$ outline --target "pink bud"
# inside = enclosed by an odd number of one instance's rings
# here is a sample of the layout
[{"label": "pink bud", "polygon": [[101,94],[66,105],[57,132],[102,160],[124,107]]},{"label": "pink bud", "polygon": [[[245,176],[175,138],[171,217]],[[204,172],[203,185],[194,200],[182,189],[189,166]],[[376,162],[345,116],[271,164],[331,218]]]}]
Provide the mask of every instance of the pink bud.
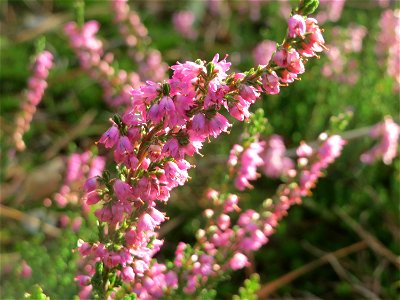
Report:
[{"label": "pink bud", "polygon": [[233,270],[238,270],[248,265],[248,258],[243,254],[238,252],[230,259],[229,264],[230,268]]},{"label": "pink bud", "polygon": [[21,273],[20,274],[22,278],[30,278],[32,274],[32,270],[30,266],[28,265],[26,261],[22,261],[21,269]]},{"label": "pink bud", "polygon": [[220,228],[220,229],[224,231],[225,230],[230,226],[230,218],[229,216],[225,214],[221,214],[218,218],[217,220],[217,224]]},{"label": "pink bud", "polygon": [[91,281],[91,278],[89,276],[85,275],[79,275],[75,277],[75,281],[77,281],[80,286],[86,286],[90,285]]},{"label": "pink bud", "polygon": [[101,200],[100,195],[94,190],[86,194],[86,204],[91,205],[93,205],[97,203]]},{"label": "pink bud", "polygon": [[313,151],[313,149],[307,144],[305,142],[301,142],[300,146],[296,149],[296,152],[297,156],[302,157],[308,157],[312,155]]}]

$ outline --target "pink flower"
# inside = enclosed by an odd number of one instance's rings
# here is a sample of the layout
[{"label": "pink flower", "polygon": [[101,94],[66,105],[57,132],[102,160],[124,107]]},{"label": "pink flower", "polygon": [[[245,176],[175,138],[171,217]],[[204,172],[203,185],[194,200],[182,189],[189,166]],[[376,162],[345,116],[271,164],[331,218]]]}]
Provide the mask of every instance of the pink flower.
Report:
[{"label": "pink flower", "polygon": [[136,260],[135,260],[133,268],[136,275],[137,274],[139,276],[143,276],[144,272],[149,268],[148,264],[145,261],[138,259]]},{"label": "pink flower", "polygon": [[98,209],[94,212],[95,216],[100,220],[98,221],[104,222],[108,222],[112,220],[112,215],[111,208],[109,207],[105,207]]},{"label": "pink flower", "polygon": [[257,224],[256,224],[260,217],[260,216],[258,213],[251,209],[250,209],[240,214],[239,219],[237,223],[239,225],[243,228],[250,232],[255,230],[258,228]]},{"label": "pink flower", "polygon": [[118,142],[119,138],[119,131],[117,127],[116,126],[112,126],[103,134],[99,141],[99,143],[103,143],[106,148],[112,148]]},{"label": "pink flower", "polygon": [[32,275],[32,268],[28,265],[26,261],[22,261],[21,267],[21,271],[20,276],[23,278],[30,278]]},{"label": "pink flower", "polygon": [[215,138],[222,132],[227,132],[228,128],[232,126],[224,116],[219,113],[218,113],[209,121],[208,128],[209,134]]},{"label": "pink flower", "polygon": [[290,56],[288,56],[288,50],[284,48],[280,48],[275,54],[273,58],[273,61],[280,67],[285,68],[289,66],[290,62]]},{"label": "pink flower", "polygon": [[80,286],[86,286],[90,285],[91,281],[91,277],[86,275],[79,275],[75,277],[75,281],[77,281]]},{"label": "pink flower", "polygon": [[309,145],[304,142],[301,142],[299,147],[296,150],[296,152],[297,156],[302,157],[309,157],[313,154],[313,150]]},{"label": "pink flower", "polygon": [[91,253],[92,247],[92,245],[88,243],[83,241],[84,240],[79,239],[78,242],[78,249],[79,253],[83,256],[85,256]]},{"label": "pink flower", "polygon": [[122,280],[128,283],[133,282],[135,278],[135,274],[132,268],[133,267],[127,266],[122,269],[121,276]]},{"label": "pink flower", "polygon": [[374,126],[370,131],[370,135],[375,138],[381,138],[380,142],[375,146],[367,152],[362,154],[360,159],[363,163],[370,164],[377,160],[377,159],[381,158],[385,164],[389,165],[392,161],[397,155],[398,141],[400,133],[400,126],[395,123],[392,118],[386,117],[384,121]]},{"label": "pink flower", "polygon": [[256,90],[257,89],[252,86],[250,86],[245,84],[241,84],[239,87],[239,93],[242,98],[247,102],[251,103],[255,103],[255,102],[260,96],[260,92]]},{"label": "pink flower", "polygon": [[230,225],[230,218],[229,216],[225,214],[221,214],[218,218],[217,220],[217,224],[222,231],[226,230]]},{"label": "pink flower", "polygon": [[333,135],[328,138],[322,145],[319,149],[318,153],[321,160],[322,167],[326,167],[331,163],[338,157],[340,156],[343,147],[346,143],[347,142],[338,135]]},{"label": "pink flower", "polygon": [[255,47],[252,53],[255,63],[259,65],[267,65],[276,49],[276,42],[268,40],[264,40]]},{"label": "pink flower", "polygon": [[195,15],[190,11],[179,11],[179,12],[173,14],[173,24],[175,28],[175,30],[179,32],[183,37],[190,39],[194,39],[197,37],[197,33],[194,29],[193,26],[195,19]]},{"label": "pink flower", "polygon": [[297,36],[303,37],[305,33],[306,27],[305,20],[304,22],[304,17],[299,15],[295,15],[291,17],[290,17],[288,21],[288,23],[289,37],[294,38]]},{"label": "pink flower", "polygon": [[22,151],[26,148],[25,144],[22,138],[25,132],[29,130],[30,124],[38,106],[42,99],[48,85],[46,81],[49,74],[49,71],[53,64],[53,55],[47,51],[43,51],[36,56],[32,74],[28,81],[28,90],[26,91],[25,98],[21,105],[22,113],[16,118],[15,129],[13,137],[15,145],[17,150]]},{"label": "pink flower", "polygon": [[129,157],[133,151],[133,147],[131,142],[127,136],[121,136],[118,141],[117,146],[114,152],[114,158],[117,163],[122,163],[123,161],[126,165],[129,161]]},{"label": "pink flower", "polygon": [[164,168],[166,177],[172,182],[176,182],[177,184],[182,185],[186,182],[188,175],[187,171],[185,169],[181,169],[177,164],[171,161],[165,163]]},{"label": "pink flower", "polygon": [[268,240],[265,236],[263,232],[258,229],[250,233],[250,237],[246,237],[240,240],[239,247],[245,251],[255,251],[262,247]]},{"label": "pink flower", "polygon": [[224,203],[223,208],[224,213],[228,213],[239,209],[237,205],[239,200],[238,196],[233,194],[229,194]]},{"label": "pink flower", "polygon": [[86,194],[86,203],[89,205],[93,205],[97,203],[101,200],[100,195],[94,190]]},{"label": "pink flower", "polygon": [[284,70],[280,72],[280,78],[283,83],[292,83],[297,78],[297,74],[289,72],[288,70]]},{"label": "pink flower", "polygon": [[84,189],[88,192],[95,190],[97,186],[97,177],[92,177],[88,179],[87,179],[84,185]]},{"label": "pink flower", "polygon": [[262,77],[262,81],[263,87],[266,92],[267,93],[272,95],[277,94],[280,92],[279,78],[275,72],[273,70],[271,73],[267,74]]},{"label": "pink flower", "polygon": [[118,180],[115,181],[113,186],[114,190],[115,193],[118,199],[122,201],[130,201],[135,199],[132,188],[127,182],[122,181],[118,179]]},{"label": "pink flower", "polygon": [[162,152],[166,154],[168,154],[172,157],[178,159],[180,158],[179,149],[179,143],[177,139],[175,138],[171,138],[164,144]]},{"label": "pink flower", "polygon": [[252,185],[248,182],[251,180],[255,180],[259,175],[257,172],[257,167],[262,165],[263,161],[259,155],[263,151],[264,147],[264,143],[260,142],[253,142],[242,154],[240,160],[240,168],[237,175],[235,179],[235,186],[237,189],[242,191],[247,188],[252,188]]},{"label": "pink flower", "polygon": [[206,121],[205,115],[203,113],[199,113],[195,115],[194,116],[192,120],[192,130],[199,133],[200,134],[204,134],[207,132]]},{"label": "pink flower", "polygon": [[248,119],[250,116],[249,108],[251,103],[245,100],[243,97],[237,95],[234,97],[236,101],[233,103],[229,103],[229,112],[232,116],[238,120],[243,121],[244,119]]},{"label": "pink flower", "polygon": [[137,226],[137,230],[141,232],[146,231],[154,231],[154,228],[160,223],[156,221],[149,215],[150,214],[144,213],[139,218]]},{"label": "pink flower", "polygon": [[184,251],[186,247],[186,244],[182,242],[180,242],[177,247],[177,248],[175,252],[175,256],[174,265],[178,267],[182,266],[182,261],[184,257]]},{"label": "pink flower", "polygon": [[238,164],[238,160],[239,156],[243,151],[244,149],[241,145],[237,144],[235,144],[230,151],[229,157],[227,162],[228,166],[233,167],[237,165]]},{"label": "pink flower", "polygon": [[306,57],[312,57],[316,55],[316,52],[321,52],[324,50],[324,46],[323,46],[325,42],[320,29],[318,25],[317,26],[318,22],[313,18],[307,18],[305,22],[306,22],[306,29],[307,33],[309,33],[304,40],[305,42],[301,44],[302,48],[297,51],[302,55]]},{"label": "pink flower", "polygon": [[157,226],[164,222],[165,218],[165,214],[161,212],[153,207],[149,209],[149,214],[152,218]]},{"label": "pink flower", "polygon": [[229,267],[233,270],[237,270],[241,269],[249,264],[247,256],[239,252],[237,252],[229,261]]},{"label": "pink flower", "polygon": [[286,148],[284,144],[281,136],[277,135],[272,135],[267,142],[267,146],[263,154],[262,158],[264,162],[263,170],[266,175],[272,178],[277,178],[286,175],[288,171],[294,167],[294,164],[290,158],[286,156]]},{"label": "pink flower", "polygon": [[178,277],[176,273],[172,271],[166,272],[165,279],[167,286],[174,288],[177,288],[178,284]]},{"label": "pink flower", "polygon": [[227,55],[226,54],[225,58],[218,62],[219,58],[219,54],[215,54],[215,55],[213,58],[212,63],[214,63],[214,72],[218,73],[217,74],[218,79],[221,80],[225,79],[227,76],[226,72],[230,69],[231,63],[226,61],[226,58],[229,56]]},{"label": "pink flower", "polygon": [[[321,11],[317,16],[318,20],[323,23],[328,20],[335,22],[339,20],[342,13],[343,7],[346,1],[344,0],[337,0],[333,1],[329,0],[320,0],[320,5],[319,10],[322,10]],[[378,0],[379,3],[380,0]]]},{"label": "pink flower", "polygon": [[304,73],[305,69],[304,65],[301,58],[300,57],[299,53],[294,49],[290,49],[288,52],[288,59],[290,62],[289,66],[287,68],[289,72],[297,74],[301,74]]}]

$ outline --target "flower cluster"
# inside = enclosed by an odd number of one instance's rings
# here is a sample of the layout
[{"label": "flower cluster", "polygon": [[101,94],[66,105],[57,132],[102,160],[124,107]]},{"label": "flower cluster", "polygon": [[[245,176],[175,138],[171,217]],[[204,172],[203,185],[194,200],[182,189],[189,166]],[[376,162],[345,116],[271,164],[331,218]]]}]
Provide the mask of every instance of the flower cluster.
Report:
[{"label": "flower cluster", "polygon": [[[252,142],[245,150],[241,145],[235,144],[231,150],[228,161],[228,167],[233,168],[238,164],[239,166],[235,180],[235,186],[238,190],[242,191],[248,188],[252,188],[252,185],[248,182],[254,180],[258,178],[257,168],[265,163],[260,156],[264,149],[265,143],[261,142]],[[240,161],[238,158],[240,155]]]},{"label": "flower cluster", "polygon": [[332,78],[340,82],[352,85],[356,83],[359,77],[359,67],[356,59],[350,59],[351,55],[361,52],[363,40],[367,33],[366,27],[360,25],[352,24],[348,28],[334,27],[332,31],[334,37],[331,43],[327,45],[329,49],[327,56],[328,60],[322,68],[322,74],[328,78]]},{"label": "flower cluster", "polygon": [[75,22],[70,22],[65,25],[64,30],[69,39],[71,48],[73,49],[80,63],[81,68],[93,79],[97,81],[101,86],[103,90],[104,99],[111,107],[130,103],[130,91],[132,86],[136,87],[140,85],[140,79],[138,74],[134,72],[129,73],[122,69],[117,71],[112,65],[114,58],[113,53],[104,53],[102,41],[97,38],[96,34],[101,27],[97,21],[88,21],[81,28]]},{"label": "flower cluster", "polygon": [[[53,197],[54,201],[49,198],[44,199],[43,203],[47,207],[51,206],[54,202],[58,207],[63,208],[69,205],[82,208],[82,213],[86,215],[89,211],[89,207],[82,197],[82,187],[88,178],[101,175],[105,166],[105,158],[100,156],[94,156],[90,150],[82,153],[74,153],[69,156],[66,161],[66,172],[64,177],[65,179],[63,184],[59,190]],[[82,220],[81,216],[75,217],[72,221],[67,214],[62,214],[59,219],[59,223],[61,227],[71,226],[74,231],[77,231],[80,227]]]},{"label": "flower cluster", "polygon": [[36,56],[32,74],[28,81],[28,88],[26,92],[24,101],[21,105],[22,110],[21,115],[16,118],[16,128],[13,137],[16,148],[18,151],[22,151],[26,148],[23,138],[24,133],[28,131],[30,127],[30,124],[34,115],[47,87],[47,82],[46,82],[49,72],[53,65],[53,55],[48,51],[43,51]]},{"label": "flower cluster", "polygon": [[[84,256],[90,257],[97,263],[96,272],[90,277],[79,277],[80,283],[85,285],[91,284],[96,292],[103,296],[113,291],[116,282],[136,283],[135,291],[146,284],[145,275],[149,272],[161,273],[159,269],[151,265],[152,257],[160,248],[163,243],[157,237],[156,229],[167,218],[159,209],[159,205],[168,201],[172,189],[187,182],[191,165],[185,158],[199,152],[204,142],[229,130],[230,124],[227,119],[220,111],[225,108],[232,117],[242,121],[250,116],[249,107],[260,97],[261,93],[276,94],[280,92],[280,87],[294,81],[304,70],[304,62],[310,57],[323,50],[324,41],[315,19],[306,18],[295,14],[289,21],[289,34],[277,50],[270,63],[244,73],[227,73],[231,64],[217,55],[208,64],[202,61],[179,63],[171,67],[173,73],[171,78],[162,84],[147,81],[145,85],[133,90],[131,104],[122,116],[117,115],[111,120],[112,126],[100,137],[99,144],[113,151],[118,174],[115,178],[111,178],[107,172],[100,176],[90,178],[85,185],[86,193],[85,199],[88,205],[103,205],[94,212],[100,223],[99,232],[99,242],[80,242],[79,252]],[[242,175],[247,181],[257,178],[255,171],[261,159],[249,169],[248,164]],[[263,148],[255,144],[243,153],[251,161]],[[235,269],[239,266],[240,256],[231,262]],[[209,258],[202,257],[202,263],[210,265]],[[194,276],[192,282],[197,280]]]},{"label": "flower cluster", "polygon": [[370,136],[376,139],[381,139],[380,142],[368,151],[362,154],[360,158],[363,163],[367,164],[371,164],[375,161],[381,158],[386,165],[391,164],[392,160],[396,157],[397,153],[399,134],[400,136],[400,126],[394,122],[391,117],[386,117],[384,121],[374,126],[370,131]]},{"label": "flower cluster", "polygon": [[400,9],[392,10],[388,9],[383,12],[379,23],[381,31],[380,32],[377,45],[376,50],[378,56],[381,60],[385,60],[385,64],[387,68],[387,74],[395,79],[395,89],[398,93],[400,90],[400,42]]},{"label": "flower cluster", "polygon": [[318,20],[322,23],[326,23],[324,22],[329,21],[335,22],[339,20],[342,14],[343,8],[346,1],[347,0],[337,0],[333,1],[329,0],[320,0],[320,11],[317,16]]},{"label": "flower cluster", "polygon": [[140,77],[144,80],[150,79],[156,81],[165,80],[168,67],[162,60],[161,53],[157,50],[147,47],[150,42],[150,38],[148,35],[148,30],[141,21],[139,16],[135,11],[131,10],[126,0],[112,0],[112,9],[114,13],[114,20],[118,27],[120,33],[124,39],[125,43],[129,48],[128,54],[132,57],[139,66],[138,71]]},{"label": "flower cluster", "polygon": [[286,155],[286,148],[282,137],[278,135],[272,135],[267,141],[267,145],[262,157],[264,164],[263,170],[265,175],[272,178],[277,178],[288,175],[289,170],[293,169],[294,165],[293,161],[288,157]]},{"label": "flower cluster", "polygon": [[344,140],[336,135],[328,137],[321,133],[321,146],[315,150],[303,142],[297,149],[298,160],[297,169],[292,169],[290,181],[281,185],[273,198],[267,199],[257,211],[251,209],[241,212],[239,206],[239,198],[236,194],[222,193],[212,189],[207,192],[207,197],[214,208],[205,210],[204,214],[207,220],[207,224],[203,229],[199,229],[196,235],[197,241],[194,247],[182,242],[178,244],[172,264],[161,264],[155,261],[149,271],[145,273],[142,282],[135,282],[131,291],[135,292],[139,299],[156,299],[166,295],[174,295],[179,287],[184,294],[196,297],[203,287],[209,287],[213,285],[213,278],[217,278],[232,271],[240,269],[250,264],[249,259],[250,254],[258,250],[268,242],[269,238],[273,233],[280,219],[285,216],[292,205],[301,202],[301,198],[309,194],[315,184],[305,184],[301,181],[311,173],[316,174],[313,183],[322,175],[322,171],[340,155]]}]

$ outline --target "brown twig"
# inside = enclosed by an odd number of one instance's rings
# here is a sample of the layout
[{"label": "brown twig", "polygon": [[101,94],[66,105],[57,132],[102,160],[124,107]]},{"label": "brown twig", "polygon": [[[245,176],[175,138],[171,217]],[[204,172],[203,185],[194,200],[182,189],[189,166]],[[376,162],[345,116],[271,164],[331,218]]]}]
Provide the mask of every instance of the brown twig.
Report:
[{"label": "brown twig", "polygon": [[[365,287],[362,283],[356,276],[345,269],[336,257],[332,255],[328,255],[328,260],[334,270],[339,277],[343,280],[348,282],[352,287],[355,292],[357,292],[367,299],[373,299],[375,300],[380,299],[377,294]],[[311,253],[318,256],[325,255],[325,252],[309,244],[305,244],[306,248],[308,248]]]},{"label": "brown twig", "polygon": [[58,237],[61,233],[60,229],[50,224],[44,222],[38,218],[20,211],[16,209],[2,205],[0,205],[0,215],[3,216],[17,220],[22,222],[22,221],[26,222],[27,221],[34,225],[38,227],[42,224],[43,231],[50,236],[54,237]]},{"label": "brown twig", "polygon": [[335,256],[330,255],[328,258],[329,262],[334,270],[341,279],[346,281],[352,286],[354,290],[366,298],[376,300],[381,299],[376,294],[371,291],[361,284],[360,280],[352,274],[345,270],[345,268],[343,267]]},{"label": "brown twig", "polygon": [[362,228],[363,227],[348,215],[348,214],[338,207],[335,207],[334,210],[337,215],[354,231],[362,238],[375,253],[384,257],[392,263],[398,268],[400,269],[400,258],[393,253],[387,248],[376,238],[371,234]]},{"label": "brown twig", "polygon": [[313,261],[274,280],[264,285],[260,289],[257,294],[260,299],[267,299],[269,295],[278,289],[305,274],[329,262],[331,256],[338,258],[344,257],[348,255],[362,250],[367,247],[367,243],[365,241],[361,241],[356,243],[327,254],[323,256],[318,259]]}]

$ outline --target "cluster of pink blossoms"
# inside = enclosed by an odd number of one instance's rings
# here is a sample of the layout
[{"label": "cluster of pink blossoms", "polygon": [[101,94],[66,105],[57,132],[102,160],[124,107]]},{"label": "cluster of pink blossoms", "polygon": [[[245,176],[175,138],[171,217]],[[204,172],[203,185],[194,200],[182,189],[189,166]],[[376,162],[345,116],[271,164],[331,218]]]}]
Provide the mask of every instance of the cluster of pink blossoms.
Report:
[{"label": "cluster of pink blossoms", "polygon": [[148,35],[148,30],[141,21],[139,16],[135,11],[131,10],[126,0],[112,0],[112,9],[114,13],[114,20],[118,26],[120,34],[123,36],[125,43],[129,48],[128,53],[139,66],[138,71],[140,77],[144,80],[150,79],[156,81],[165,80],[168,67],[162,60],[161,54],[158,50],[147,47],[150,42],[150,38]]},{"label": "cluster of pink blossoms", "polygon": [[[241,145],[235,144],[231,150],[228,161],[228,167],[232,170],[240,163],[240,167],[238,168],[237,173],[238,174],[235,179],[235,186],[238,190],[242,191],[248,188],[252,188],[252,185],[248,182],[254,180],[258,178],[257,167],[258,167],[264,164],[263,160],[260,156],[264,149],[265,143],[261,142],[252,142],[245,150]],[[240,155],[240,162],[239,162],[238,158]]]},{"label": "cluster of pink blossoms", "polygon": [[[86,202],[82,198],[82,187],[88,178],[101,175],[105,166],[105,158],[100,156],[94,156],[90,150],[83,153],[73,153],[67,158],[65,179],[63,184],[58,192],[53,197],[57,206],[63,208],[69,205],[80,207],[85,215],[89,212],[89,207]],[[60,216],[59,221],[61,227],[71,226],[74,231],[78,231],[82,221],[82,217],[76,217],[72,221],[68,215],[64,214]],[[49,198],[45,198],[43,202],[46,207],[51,206],[53,201]]]},{"label": "cluster of pink blossoms", "polygon": [[376,139],[381,139],[380,142],[368,151],[362,154],[360,158],[362,162],[367,164],[371,164],[375,161],[381,158],[384,163],[388,165],[391,164],[392,161],[397,155],[398,142],[400,133],[400,126],[394,122],[391,117],[386,117],[384,121],[376,125],[372,128],[370,132],[370,136]]},{"label": "cluster of pink blossoms", "polygon": [[112,53],[104,54],[103,45],[102,41],[95,36],[100,27],[98,21],[87,21],[81,28],[74,22],[67,23],[64,28],[65,33],[69,38],[71,47],[74,51],[80,63],[81,68],[93,79],[99,82],[102,88],[105,101],[112,107],[130,103],[130,91],[132,86],[137,87],[140,85],[140,79],[138,74],[134,72],[129,73],[124,70],[117,71],[112,65],[114,58]]},{"label": "cluster of pink blossoms", "polygon": [[237,270],[249,265],[249,255],[258,250],[268,242],[268,238],[272,235],[280,219],[285,216],[292,205],[300,203],[302,197],[309,195],[317,180],[325,169],[340,155],[344,143],[343,139],[336,135],[328,137],[321,133],[321,145],[316,151],[303,142],[297,149],[298,160],[297,164],[298,168],[292,170],[289,182],[281,185],[273,199],[268,199],[263,203],[258,212],[251,209],[241,212],[239,206],[239,197],[234,194],[221,194],[214,190],[209,190],[207,196],[213,205],[213,209],[207,209],[204,214],[208,221],[207,226],[203,229],[199,229],[196,235],[197,242],[193,247],[182,242],[177,246],[172,268],[164,264],[155,263],[145,275],[142,283],[136,282],[131,291],[136,293],[139,299],[156,299],[166,295],[174,295],[174,292],[179,286],[185,294],[194,296],[200,291],[202,287],[212,285],[212,278],[216,278],[233,270]]},{"label": "cluster of pink blossoms", "polygon": [[354,24],[351,24],[348,28],[334,27],[332,31],[334,37],[331,43],[326,46],[329,48],[327,55],[328,60],[322,68],[322,74],[327,77],[335,79],[339,82],[354,85],[357,81],[359,77],[359,67],[356,59],[348,58],[355,53],[361,52],[363,40],[367,33],[367,29],[363,26]]},{"label": "cluster of pink blossoms", "polygon": [[[121,280],[135,287],[135,292],[141,289],[150,289],[149,279],[145,280],[147,272],[158,272],[151,263],[152,257],[160,248],[162,244],[155,231],[166,218],[158,208],[158,203],[164,203],[169,200],[171,190],[187,181],[190,165],[184,158],[199,152],[204,142],[229,130],[230,124],[225,116],[218,111],[225,108],[232,117],[241,120],[247,119],[250,115],[249,108],[259,97],[261,93],[278,94],[281,86],[294,81],[298,75],[304,72],[304,61],[322,51],[324,41],[316,20],[296,15],[289,20],[289,34],[269,64],[244,73],[227,74],[231,64],[224,59],[220,61],[218,54],[207,64],[202,61],[179,63],[171,67],[174,75],[161,85],[147,80],[146,85],[131,91],[132,101],[122,117],[114,116],[111,127],[100,138],[99,143],[113,150],[115,162],[118,166],[118,177],[112,178],[106,175],[89,179],[85,184],[86,194],[85,198],[88,205],[103,205],[94,212],[100,223],[100,240],[94,243],[80,242],[79,251],[84,257],[91,257],[98,267],[96,272],[78,277],[79,282],[85,286],[92,285],[97,293],[106,294],[111,292],[108,282],[114,274]],[[153,279],[152,286],[158,285]],[[174,282],[172,274],[169,279]]]},{"label": "cluster of pink blossoms", "polygon": [[30,124],[34,115],[47,87],[47,78],[49,74],[49,71],[53,65],[53,55],[48,51],[43,51],[36,56],[32,74],[28,81],[28,88],[25,95],[25,101],[21,105],[22,110],[21,115],[16,118],[16,128],[13,137],[15,145],[17,150],[22,151],[26,148],[23,138],[24,133],[28,131],[30,127]]},{"label": "cluster of pink blossoms", "polygon": [[317,15],[318,21],[319,19],[321,23],[325,23],[326,21],[330,21],[335,22],[339,20],[342,14],[342,13],[346,0],[320,0],[320,11]]},{"label": "cluster of pink blossoms", "polygon": [[277,178],[288,175],[289,170],[294,169],[294,163],[290,158],[286,156],[286,148],[282,137],[278,135],[272,135],[267,141],[267,145],[264,152],[262,156],[264,164],[263,170],[265,175],[272,178]]},{"label": "cluster of pink blossoms", "polygon": [[235,186],[238,190],[242,191],[248,188],[253,188],[249,181],[253,181],[259,177],[259,173],[257,173],[257,168],[262,167],[263,173],[267,176],[273,178],[278,178],[283,176],[287,176],[294,167],[294,163],[290,158],[286,156],[286,148],[280,135],[273,135],[266,141],[259,141],[258,138],[252,143],[246,149],[237,143],[232,148],[228,160],[228,166],[230,170],[230,174],[236,174],[235,179]]},{"label": "cluster of pink blossoms", "polygon": [[383,12],[379,23],[381,31],[380,32],[376,49],[377,54],[381,61],[385,61],[386,66],[388,75],[395,79],[395,91],[400,92],[400,9],[391,10],[389,9]]}]

